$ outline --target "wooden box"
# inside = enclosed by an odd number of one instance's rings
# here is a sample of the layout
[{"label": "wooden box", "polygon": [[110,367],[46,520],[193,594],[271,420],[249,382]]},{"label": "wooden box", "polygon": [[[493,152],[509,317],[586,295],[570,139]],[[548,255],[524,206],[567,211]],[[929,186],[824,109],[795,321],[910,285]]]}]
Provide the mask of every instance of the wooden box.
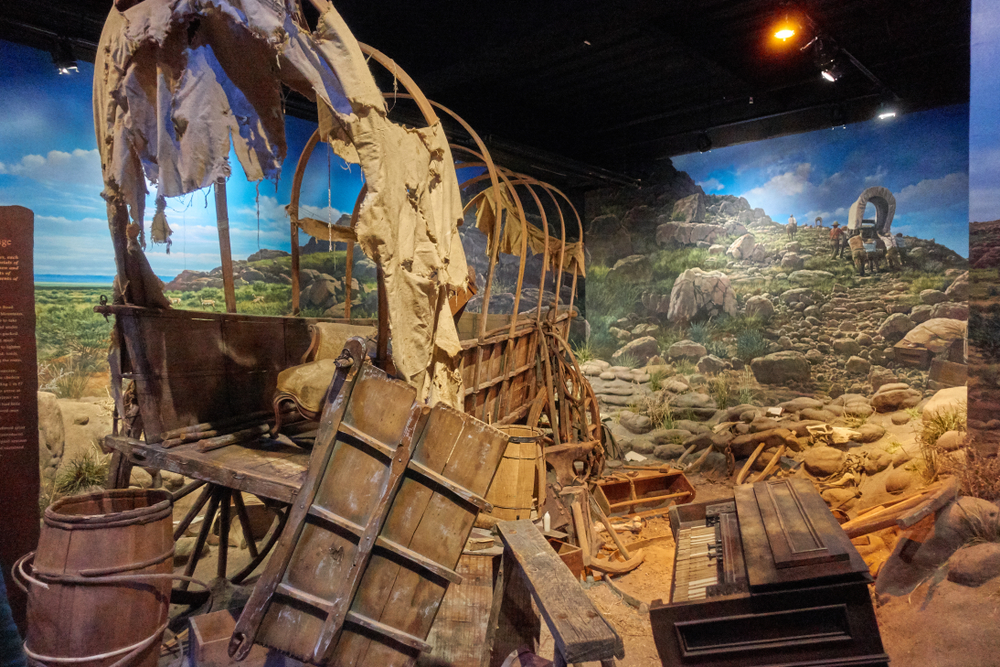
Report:
[{"label": "wooden box", "polygon": [[671,470],[667,472],[638,473],[634,476],[626,476],[601,479],[594,488],[594,496],[604,512],[610,516],[619,516],[627,514],[646,514],[660,511],[674,504],[691,503],[695,497],[695,489],[680,470]]},{"label": "wooden box", "polygon": [[581,548],[554,538],[548,538],[549,543],[557,554],[570,570],[576,578],[580,578],[584,571],[583,557]]}]

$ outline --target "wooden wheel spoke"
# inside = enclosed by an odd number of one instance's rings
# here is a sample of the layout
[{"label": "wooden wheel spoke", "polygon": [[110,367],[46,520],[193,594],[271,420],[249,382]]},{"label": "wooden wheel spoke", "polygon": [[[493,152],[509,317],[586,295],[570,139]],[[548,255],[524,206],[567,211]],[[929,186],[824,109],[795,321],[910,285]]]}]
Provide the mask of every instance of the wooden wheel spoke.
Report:
[{"label": "wooden wheel spoke", "polygon": [[252,559],[258,557],[258,550],[255,543],[247,509],[245,505],[240,491],[234,491],[232,497],[235,505],[243,536]]},{"label": "wooden wheel spoke", "polygon": [[[193,550],[186,566],[184,574],[189,577],[193,575],[202,550],[207,540],[219,502],[219,494],[215,485],[208,485],[211,492],[206,512]],[[189,581],[182,581],[180,585],[181,590],[187,590]]]},{"label": "wooden wheel spoke", "polygon": [[227,570],[229,545],[230,520],[231,512],[231,490],[226,487],[219,487],[219,550],[217,564],[217,576],[225,579]]},{"label": "wooden wheel spoke", "polygon": [[190,494],[191,493],[206,484],[206,482],[202,480],[196,480],[181,488],[176,492],[172,494],[172,499],[174,503]]},{"label": "wooden wheel spoke", "polygon": [[212,493],[212,486],[206,486],[201,493],[194,504],[179,524],[173,535],[173,540],[176,542],[184,533],[208,500]]},{"label": "wooden wheel spoke", "polygon": [[271,550],[279,538],[287,521],[290,512],[287,508],[283,510],[276,510],[277,516],[272,524],[268,534],[264,539],[264,544],[256,557],[252,559],[250,563],[238,573],[232,577],[231,582],[234,584],[240,584],[258,567]]}]

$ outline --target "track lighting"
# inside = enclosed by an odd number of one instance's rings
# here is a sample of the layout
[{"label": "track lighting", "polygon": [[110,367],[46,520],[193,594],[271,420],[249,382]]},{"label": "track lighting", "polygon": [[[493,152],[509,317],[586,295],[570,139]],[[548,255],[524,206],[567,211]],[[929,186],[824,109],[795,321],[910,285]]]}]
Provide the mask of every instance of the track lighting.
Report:
[{"label": "track lighting", "polygon": [[67,38],[60,38],[52,52],[52,61],[59,74],[70,74],[78,72],[78,68],[71,44]]}]

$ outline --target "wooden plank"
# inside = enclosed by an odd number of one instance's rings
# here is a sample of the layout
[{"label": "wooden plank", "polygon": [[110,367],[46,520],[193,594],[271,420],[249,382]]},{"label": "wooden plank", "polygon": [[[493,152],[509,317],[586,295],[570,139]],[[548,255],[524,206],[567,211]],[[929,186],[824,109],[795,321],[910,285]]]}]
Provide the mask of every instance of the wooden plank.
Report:
[{"label": "wooden plank", "polygon": [[482,664],[491,667],[501,667],[510,653],[522,646],[526,646],[533,651],[537,650],[540,637],[541,623],[532,603],[532,597],[525,578],[520,571],[520,567],[513,555],[505,550],[495,588]]},{"label": "wooden plank", "polygon": [[[786,479],[773,482],[755,483],[753,488],[772,552],[774,566],[780,569],[800,565],[823,563],[838,560],[848,560],[847,551],[842,541],[834,539],[836,535],[825,518],[833,518],[810,482],[802,479]],[[816,504],[817,498],[822,503],[822,507]],[[842,534],[838,525],[836,532]]]},{"label": "wooden plank", "polygon": [[224,177],[216,179],[215,188],[215,203],[218,233],[220,245],[221,267],[226,308],[227,312],[236,313],[236,301],[229,227],[228,209],[226,187],[226,181]]},{"label": "wooden plank", "polygon": [[517,566],[533,599],[552,634],[558,653],[569,663],[592,661],[625,656],[622,640],[602,616],[536,527],[530,521],[520,520],[511,522],[499,522],[498,528],[505,547],[505,559],[509,555]]},{"label": "wooden plank", "polygon": [[462,578],[461,585],[450,586],[440,605],[438,613],[427,639],[432,648],[428,654],[418,659],[418,666],[447,665],[451,667],[481,667],[483,648],[486,644],[487,627],[493,596],[494,562],[498,557],[466,554],[460,558],[456,571]]}]

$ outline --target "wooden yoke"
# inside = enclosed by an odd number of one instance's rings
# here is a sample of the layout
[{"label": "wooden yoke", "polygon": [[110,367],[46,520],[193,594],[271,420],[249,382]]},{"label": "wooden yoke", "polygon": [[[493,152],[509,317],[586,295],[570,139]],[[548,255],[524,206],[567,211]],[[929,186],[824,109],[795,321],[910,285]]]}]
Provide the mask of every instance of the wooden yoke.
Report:
[{"label": "wooden yoke", "polygon": [[598,610],[557,554],[552,549],[538,529],[528,520],[498,522],[498,528],[505,547],[502,568],[494,595],[494,601],[487,633],[486,651],[492,650],[491,667],[499,667],[510,652],[525,644],[532,650],[537,648],[539,621],[532,608],[532,600],[549,628],[555,643],[555,667],[562,667],[569,664],[596,661],[607,667],[614,664],[614,658],[624,658],[623,641]]}]

